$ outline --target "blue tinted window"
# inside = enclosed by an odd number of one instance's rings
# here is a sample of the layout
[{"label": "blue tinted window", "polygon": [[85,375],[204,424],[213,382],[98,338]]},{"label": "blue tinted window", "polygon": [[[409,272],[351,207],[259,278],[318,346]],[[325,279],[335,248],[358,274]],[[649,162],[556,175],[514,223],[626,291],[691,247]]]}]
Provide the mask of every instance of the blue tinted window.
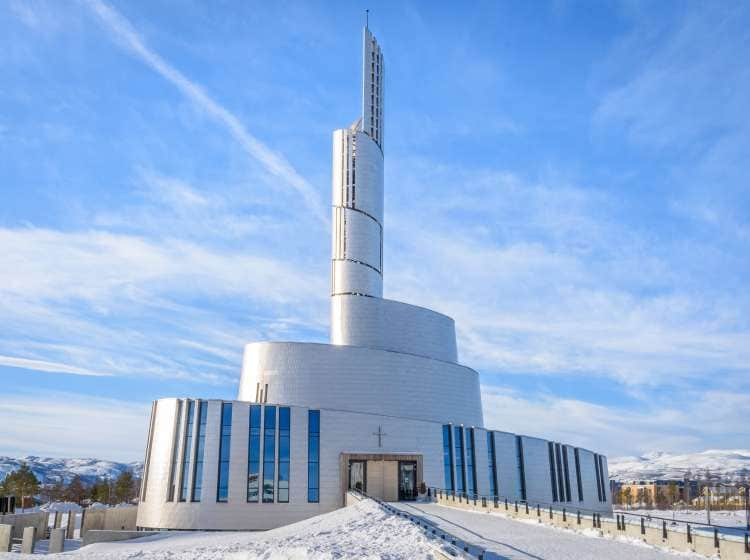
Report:
[{"label": "blue tinted window", "polygon": [[319,502],[319,460],[320,438],[320,412],[316,410],[309,410],[308,415],[308,502],[315,503]]},{"label": "blue tinted window", "polygon": [[220,440],[219,463],[217,491],[217,501],[222,502],[228,501],[229,472],[230,458],[231,433],[232,421],[232,403],[222,403],[222,411],[220,433]]},{"label": "blue tinted window", "polygon": [[443,453],[444,475],[444,489],[447,491],[454,491],[453,476],[453,455],[451,441],[451,425],[443,425]]},{"label": "blue tinted window", "polygon": [[207,401],[199,401],[198,421],[198,436],[196,448],[193,481],[193,486],[191,496],[191,501],[201,501],[202,489],[203,468],[207,415]]},{"label": "blue tinted window", "polygon": [[578,492],[578,499],[581,503],[584,499],[583,494],[582,479],[581,475],[580,458],[579,449],[575,447],[574,454],[576,472],[576,476]]},{"label": "blue tinted window", "polygon": [[550,477],[552,499],[553,503],[558,501],[556,478],[555,459],[554,460],[553,442],[548,442],[548,454]]},{"label": "blue tinted window", "polygon": [[470,428],[465,431],[466,451],[466,458],[467,488],[468,495],[475,496],[477,495],[476,486],[475,455],[474,448],[475,450],[474,441],[474,429]]},{"label": "blue tinted window", "polygon": [[258,502],[259,498],[260,462],[261,413],[261,406],[251,404],[249,418],[248,463],[247,496],[247,502]]},{"label": "blue tinted window", "polygon": [[282,406],[279,410],[279,433],[278,470],[277,497],[278,502],[285,503],[289,501],[289,486],[290,442],[290,408]]},{"label": "blue tinted window", "polygon": [[521,436],[516,436],[516,457],[518,480],[518,487],[521,500],[527,500],[526,487],[525,470],[524,459],[523,444]]},{"label": "blue tinted window", "polygon": [[194,424],[194,401],[190,400],[188,404],[187,416],[185,425],[183,449],[183,459],[181,473],[181,478],[180,501],[186,501],[189,488],[189,467],[193,451],[192,447]]},{"label": "blue tinted window", "polygon": [[264,426],[263,430],[264,434],[263,449],[263,482],[262,501],[265,503],[272,503],[274,499],[275,469],[276,457],[276,406],[265,406],[264,413]]},{"label": "blue tinted window", "polygon": [[173,501],[177,493],[177,479],[179,456],[179,443],[182,435],[180,429],[182,421],[183,405],[183,401],[179,400],[177,402],[177,412],[176,423],[174,429],[174,434],[169,483],[168,490],[168,501]]},{"label": "blue tinted window", "polygon": [[464,465],[464,456],[463,427],[459,426],[454,426],[454,458],[456,474],[456,491],[459,493],[464,493],[466,486],[466,475]]},{"label": "blue tinted window", "polygon": [[487,435],[488,469],[490,496],[494,498],[498,496],[497,487],[498,486],[497,479],[497,473],[495,451],[495,441],[493,432],[488,431]]}]

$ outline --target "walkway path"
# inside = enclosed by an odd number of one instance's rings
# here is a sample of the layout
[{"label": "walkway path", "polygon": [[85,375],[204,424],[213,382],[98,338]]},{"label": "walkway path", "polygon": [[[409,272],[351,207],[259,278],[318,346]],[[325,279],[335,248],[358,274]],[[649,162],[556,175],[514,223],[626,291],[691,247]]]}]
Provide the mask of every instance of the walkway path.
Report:
[{"label": "walkway path", "polygon": [[[485,559],[559,560],[675,560],[675,554],[629,541],[608,539],[578,534],[572,531],[555,528],[534,522],[513,520],[500,515],[459,509],[435,504],[400,502],[391,505],[403,511],[419,517],[440,529],[472,545],[472,552],[478,548],[488,550]],[[705,558],[697,555],[690,555],[696,558]]]}]

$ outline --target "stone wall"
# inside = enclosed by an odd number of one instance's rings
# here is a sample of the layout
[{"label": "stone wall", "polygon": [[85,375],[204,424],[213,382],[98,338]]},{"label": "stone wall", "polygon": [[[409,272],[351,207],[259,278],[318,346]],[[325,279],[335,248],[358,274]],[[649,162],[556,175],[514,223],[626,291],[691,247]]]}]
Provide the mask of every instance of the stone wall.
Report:
[{"label": "stone wall", "polygon": [[81,538],[85,538],[86,533],[90,530],[135,530],[138,508],[136,505],[129,507],[124,507],[90,510],[85,510],[83,517],[81,529]]},{"label": "stone wall", "polygon": [[7,524],[13,526],[12,539],[21,539],[23,536],[23,531],[25,527],[36,527],[39,538],[46,534],[48,523],[49,514],[46,512],[37,512],[33,513],[20,513],[0,515],[0,524]]}]

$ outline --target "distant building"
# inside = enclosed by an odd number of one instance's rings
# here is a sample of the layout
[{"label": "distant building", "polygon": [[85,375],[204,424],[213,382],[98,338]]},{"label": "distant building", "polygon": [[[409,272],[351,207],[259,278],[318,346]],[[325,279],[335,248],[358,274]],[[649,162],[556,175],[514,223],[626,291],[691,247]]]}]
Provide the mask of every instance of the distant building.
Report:
[{"label": "distant building", "polygon": [[699,485],[698,481],[674,480],[659,480],[611,481],[613,502],[619,505],[636,507],[665,506],[680,502],[688,504],[694,496],[699,495]]}]

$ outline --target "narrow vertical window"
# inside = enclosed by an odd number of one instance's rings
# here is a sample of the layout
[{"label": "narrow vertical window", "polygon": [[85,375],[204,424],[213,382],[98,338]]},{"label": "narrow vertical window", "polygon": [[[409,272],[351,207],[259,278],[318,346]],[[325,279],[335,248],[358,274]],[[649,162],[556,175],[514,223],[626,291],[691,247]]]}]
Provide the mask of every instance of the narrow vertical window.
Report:
[{"label": "narrow vertical window", "polygon": [[217,491],[217,502],[228,502],[229,475],[230,457],[232,418],[232,403],[222,403],[221,417],[220,438]]},{"label": "narrow vertical window", "polygon": [[143,476],[141,486],[141,492],[140,501],[145,501],[146,497],[149,471],[153,436],[153,432],[157,409],[158,401],[153,401],[149,427],[145,461],[144,460]]},{"label": "narrow vertical window", "polygon": [[308,411],[308,502],[313,503],[319,502],[319,465],[320,443],[320,413],[317,409]]},{"label": "narrow vertical window", "polygon": [[521,500],[525,501],[527,498],[526,488],[525,469],[524,461],[523,444],[521,436],[516,436],[516,457],[519,485],[519,491]]},{"label": "narrow vertical window", "polygon": [[181,473],[181,478],[180,501],[186,501],[188,497],[189,469],[191,458],[193,454],[192,450],[192,446],[194,426],[194,415],[195,401],[189,400],[187,403],[187,419],[185,425],[183,449],[183,457]]},{"label": "narrow vertical window", "polygon": [[460,494],[464,494],[466,487],[466,476],[464,460],[463,426],[454,426],[454,456],[456,475],[456,491]]},{"label": "narrow vertical window", "polygon": [[563,470],[562,465],[560,444],[558,442],[555,446],[555,451],[557,472],[558,486],[559,491],[558,494],[560,501],[565,501],[565,489],[563,479]]},{"label": "narrow vertical window", "polygon": [[198,502],[201,500],[202,492],[202,484],[204,460],[205,440],[207,416],[207,401],[200,401],[197,421],[198,427],[197,439],[195,449],[195,459],[193,471],[193,476],[191,497],[191,501]]},{"label": "narrow vertical window", "polygon": [[597,463],[601,488],[600,493],[600,501],[605,503],[606,499],[606,491],[604,475],[603,463],[603,459],[601,455],[596,455]]},{"label": "narrow vertical window", "polygon": [[173,432],[173,441],[169,479],[168,490],[168,496],[167,501],[174,501],[175,497],[177,494],[177,472],[179,457],[180,428],[182,423],[183,401],[178,399],[177,404],[177,409],[176,420]]},{"label": "narrow vertical window", "polygon": [[570,481],[569,468],[568,453],[567,446],[563,445],[562,447],[563,469],[566,494],[566,501],[571,503],[571,488]]},{"label": "narrow vertical window", "polygon": [[581,475],[580,458],[579,449],[575,447],[574,451],[574,455],[576,472],[576,477],[578,489],[578,498],[579,502],[583,502],[584,498],[583,497],[582,476]]},{"label": "narrow vertical window", "polygon": [[466,452],[467,491],[470,496],[476,496],[477,492],[476,487],[475,451],[474,428],[469,428],[465,430]]},{"label": "narrow vertical window", "polygon": [[290,473],[290,408],[286,407],[279,407],[279,437],[278,468],[277,501],[281,503],[285,503],[289,502]]},{"label": "narrow vertical window", "polygon": [[601,477],[599,467],[598,455],[594,453],[594,461],[595,473],[597,489],[597,495],[600,502],[602,501],[601,484]]},{"label": "narrow vertical window", "polygon": [[250,405],[249,422],[248,449],[247,501],[250,502],[259,502],[260,461],[261,418],[261,406],[257,405]]},{"label": "narrow vertical window", "polygon": [[557,490],[556,476],[556,472],[553,447],[554,447],[553,442],[548,442],[548,455],[550,475],[550,479],[552,495],[552,501],[557,503],[558,499]]},{"label": "narrow vertical window", "polygon": [[454,491],[453,459],[452,438],[451,425],[443,425],[443,452],[444,474],[444,489],[447,491]]},{"label": "narrow vertical window", "polygon": [[497,497],[498,495],[497,489],[498,487],[496,462],[494,433],[490,431],[486,432],[488,460],[488,470],[490,497]]},{"label": "narrow vertical window", "polygon": [[265,406],[264,415],[264,419],[263,464],[263,481],[262,500],[265,504],[274,502],[275,469],[276,457],[276,406]]}]

